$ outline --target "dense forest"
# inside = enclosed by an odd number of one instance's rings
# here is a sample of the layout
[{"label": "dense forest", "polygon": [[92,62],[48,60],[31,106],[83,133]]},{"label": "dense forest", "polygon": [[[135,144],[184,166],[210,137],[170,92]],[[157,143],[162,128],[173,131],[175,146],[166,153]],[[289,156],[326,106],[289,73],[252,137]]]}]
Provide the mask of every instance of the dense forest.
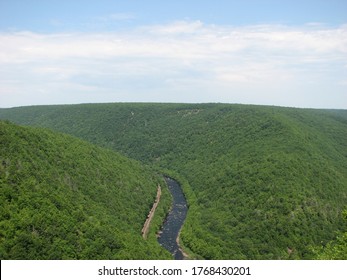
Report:
[{"label": "dense forest", "polygon": [[282,259],[347,258],[346,245],[347,223],[344,212],[347,202],[347,110],[322,110],[242,105],[214,104],[126,104],[97,104],[26,107],[0,110],[0,118],[26,125],[46,127],[73,135],[103,147],[115,150],[130,158],[136,159],[171,174],[182,183],[189,205],[188,217],[182,231],[180,240],[185,248],[198,258],[213,259]]},{"label": "dense forest", "polygon": [[156,241],[155,230],[159,228],[170,204],[170,198],[168,192],[163,193],[161,202],[157,210],[157,214],[150,237],[145,241],[141,236],[141,229],[155,198],[158,183],[163,184],[163,179],[135,160],[131,160],[112,151],[104,149],[68,135],[37,128],[24,128],[5,121],[0,122],[0,259],[145,259],[172,258]]}]

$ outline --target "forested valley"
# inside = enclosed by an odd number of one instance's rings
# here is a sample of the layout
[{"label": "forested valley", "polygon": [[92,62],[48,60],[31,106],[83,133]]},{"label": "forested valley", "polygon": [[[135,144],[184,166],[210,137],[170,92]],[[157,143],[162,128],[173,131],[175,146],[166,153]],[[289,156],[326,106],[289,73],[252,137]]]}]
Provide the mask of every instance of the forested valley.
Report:
[{"label": "forested valley", "polygon": [[[188,215],[180,237],[181,243],[193,258],[220,259],[347,259],[347,223],[346,219],[347,187],[347,111],[286,108],[281,107],[221,104],[153,104],[112,103],[106,104],[93,104],[25,107],[0,110],[0,119],[7,119],[19,124],[46,128],[70,134],[99,146],[119,152],[125,157],[135,159],[152,168],[151,175],[132,178],[129,167],[127,179],[138,180],[141,192],[141,199],[135,203],[140,205],[133,214],[135,231],[123,239],[119,234],[119,239],[126,249],[127,241],[136,235],[151,200],[155,194],[153,173],[165,173],[175,178],[181,183],[189,204]],[[89,186],[95,197],[88,196],[88,201],[75,199],[71,209],[83,209],[93,216],[94,210],[86,206],[94,203],[101,186],[106,186],[104,174],[92,173],[96,184]],[[13,189],[19,184],[28,184],[34,189],[40,184],[19,174],[9,181],[6,171],[7,165],[2,165],[2,189]],[[60,172],[46,175],[47,187],[51,187],[50,181],[56,179],[61,185],[66,179],[65,166],[61,166]],[[144,249],[153,250],[153,257],[166,257],[154,243],[138,241]],[[21,222],[2,218],[12,243],[16,226]],[[66,199],[64,195],[74,195],[72,182],[66,186],[69,192],[61,193],[62,199]],[[42,162],[42,154],[33,151],[32,162]],[[82,160],[72,148],[65,156],[72,154],[71,160]],[[132,205],[119,204],[119,213],[123,213]],[[26,233],[33,235],[36,228],[29,224]],[[95,146],[88,146],[101,151],[106,158],[109,152]],[[116,256],[122,257],[126,250],[117,249]],[[112,206],[125,199],[115,196]],[[1,160],[5,163],[10,154],[5,155],[1,151]],[[50,134],[44,130],[35,129],[36,134]],[[105,166],[118,163],[110,158]],[[9,142],[13,145],[20,142],[21,137]],[[40,141],[30,142],[35,147],[40,147]],[[125,229],[130,224],[119,218]],[[3,199],[9,201],[8,195],[2,190]],[[102,231],[105,223],[100,222],[98,230]],[[82,224],[89,222],[86,212]],[[162,209],[163,217],[167,203],[163,203]],[[16,170],[19,158],[11,167]],[[28,170],[26,177],[31,178],[32,171]],[[4,246],[1,254],[9,254]],[[72,226],[77,224],[75,220],[70,220]],[[2,213],[14,212],[10,208]],[[1,239],[9,238],[2,233]],[[52,153],[52,158],[60,157]],[[66,218],[61,217],[62,224]]]}]

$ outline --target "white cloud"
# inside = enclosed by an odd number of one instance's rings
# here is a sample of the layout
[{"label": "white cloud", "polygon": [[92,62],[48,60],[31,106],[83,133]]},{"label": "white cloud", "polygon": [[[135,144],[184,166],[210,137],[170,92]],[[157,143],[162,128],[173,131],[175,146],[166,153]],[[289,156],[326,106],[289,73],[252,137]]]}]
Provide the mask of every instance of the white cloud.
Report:
[{"label": "white cloud", "polygon": [[202,33],[205,31],[203,23],[200,21],[193,21],[189,22],[185,21],[177,21],[166,25],[162,25],[148,26],[140,28],[140,30],[154,34],[159,35],[176,35]]},{"label": "white cloud", "polygon": [[[50,103],[49,96],[56,103],[111,101],[151,101],[202,102],[206,101],[225,102],[240,102],[311,107],[347,107],[346,86],[344,82],[347,75],[347,25],[331,28],[315,24],[299,27],[269,25],[247,26],[241,27],[206,25],[199,21],[178,21],[166,25],[144,26],[121,32],[40,34],[28,32],[0,33],[0,106],[12,106],[35,102],[42,103],[42,99],[33,97],[39,89],[46,92],[44,103]],[[295,96],[309,96],[315,91],[315,97],[303,104],[299,99],[293,103],[293,97],[287,92],[299,92]],[[337,91],[336,99],[327,104],[325,95],[334,96],[332,92],[324,92],[330,87]],[[19,104],[8,98],[9,93],[21,95]],[[114,15],[113,20],[122,20],[119,15]]]}]

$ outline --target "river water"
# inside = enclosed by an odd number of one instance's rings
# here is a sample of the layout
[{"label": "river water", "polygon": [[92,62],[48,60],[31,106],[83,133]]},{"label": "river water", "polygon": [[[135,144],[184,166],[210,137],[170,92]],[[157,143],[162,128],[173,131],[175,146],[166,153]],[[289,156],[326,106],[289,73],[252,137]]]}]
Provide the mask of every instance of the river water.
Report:
[{"label": "river water", "polygon": [[178,236],[187,214],[187,202],[183,193],[181,187],[178,182],[171,178],[166,177],[165,179],[168,185],[169,191],[171,192],[173,199],[173,203],[172,208],[163,224],[162,228],[162,232],[158,239],[159,244],[165,248],[173,255],[175,260],[180,260],[184,258],[181,250],[177,242]]}]

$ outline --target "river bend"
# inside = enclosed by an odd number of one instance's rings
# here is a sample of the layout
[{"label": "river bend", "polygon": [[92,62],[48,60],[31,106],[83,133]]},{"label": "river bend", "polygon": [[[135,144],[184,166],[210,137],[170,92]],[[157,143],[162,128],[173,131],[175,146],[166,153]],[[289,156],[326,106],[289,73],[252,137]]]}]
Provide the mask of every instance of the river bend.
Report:
[{"label": "river bend", "polygon": [[162,231],[158,239],[159,244],[169,251],[173,255],[176,260],[180,260],[184,258],[181,248],[179,247],[178,240],[179,233],[182,226],[186,217],[188,208],[187,207],[187,202],[184,195],[181,187],[178,182],[171,178],[165,177],[169,190],[173,198],[173,203],[172,208],[165,220],[161,231]]}]

